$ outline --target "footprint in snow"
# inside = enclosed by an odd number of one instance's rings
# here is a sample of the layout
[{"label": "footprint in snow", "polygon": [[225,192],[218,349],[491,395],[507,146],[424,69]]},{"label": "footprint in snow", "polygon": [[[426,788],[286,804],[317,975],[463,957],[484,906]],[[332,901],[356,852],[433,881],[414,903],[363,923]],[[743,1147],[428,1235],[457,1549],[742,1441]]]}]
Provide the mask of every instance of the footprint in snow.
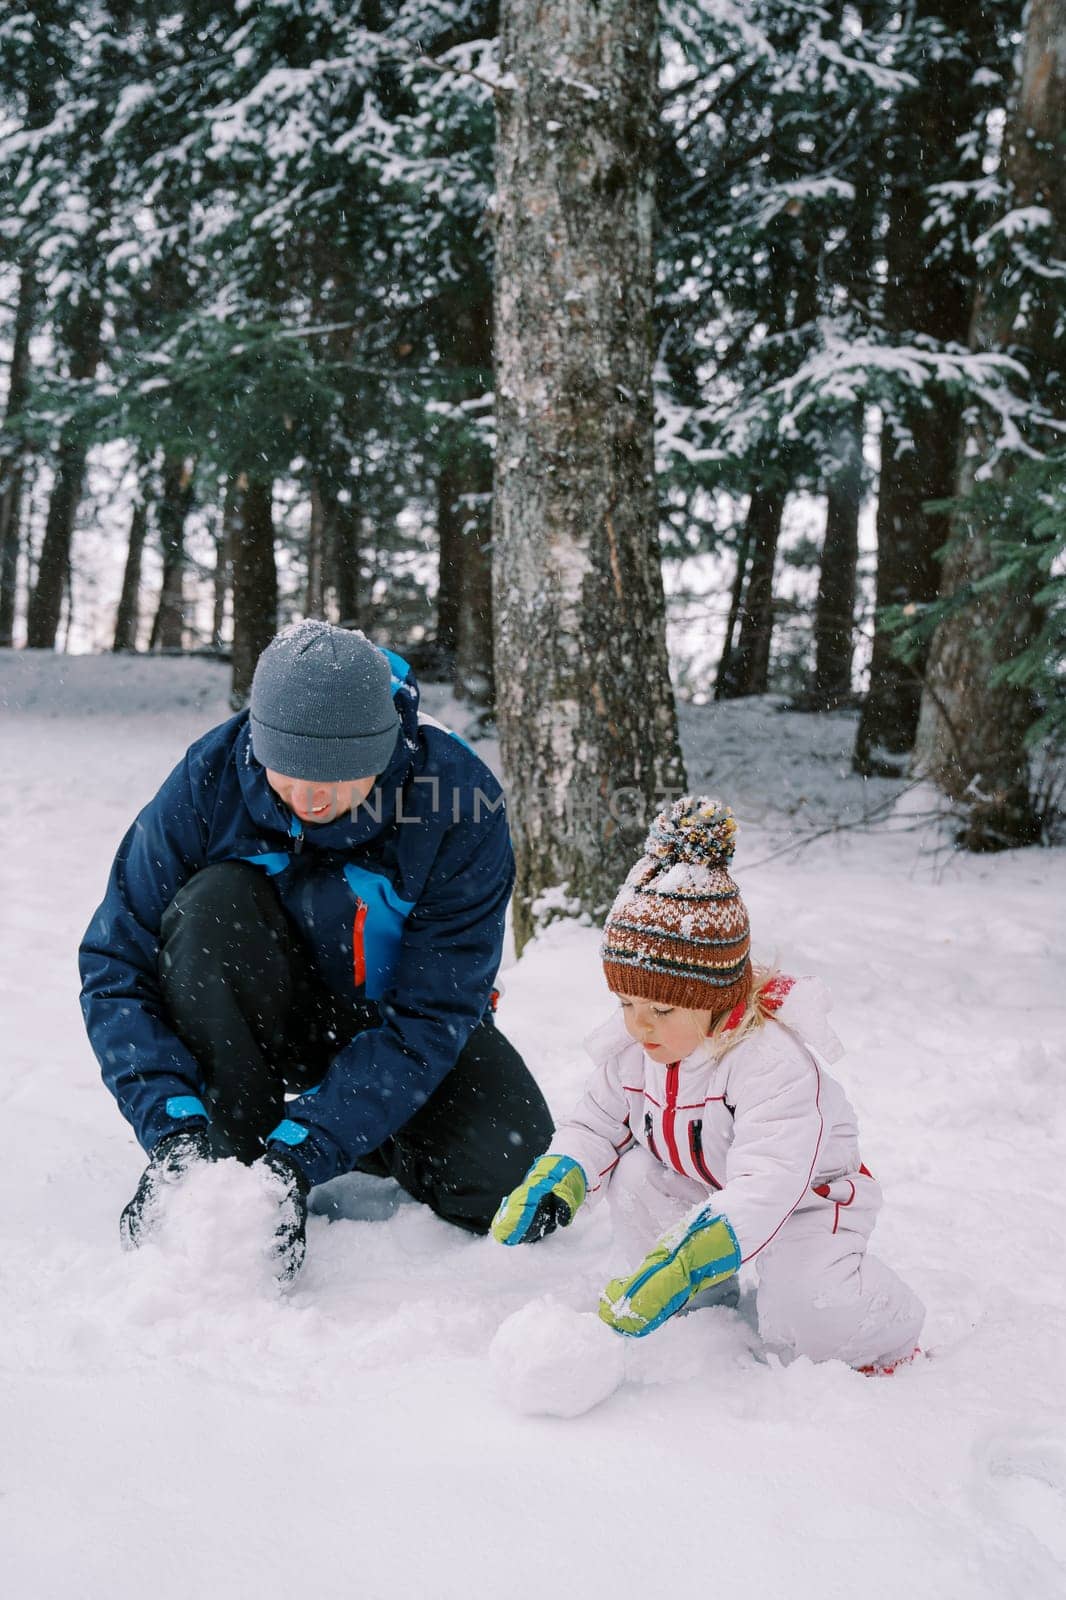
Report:
[{"label": "footprint in snow", "polygon": [[1060,1564],[1066,1569],[1066,1443],[1062,1439],[1043,1435],[1001,1437],[987,1445],[981,1467],[983,1474],[981,1500],[1002,1518],[1024,1529]]}]

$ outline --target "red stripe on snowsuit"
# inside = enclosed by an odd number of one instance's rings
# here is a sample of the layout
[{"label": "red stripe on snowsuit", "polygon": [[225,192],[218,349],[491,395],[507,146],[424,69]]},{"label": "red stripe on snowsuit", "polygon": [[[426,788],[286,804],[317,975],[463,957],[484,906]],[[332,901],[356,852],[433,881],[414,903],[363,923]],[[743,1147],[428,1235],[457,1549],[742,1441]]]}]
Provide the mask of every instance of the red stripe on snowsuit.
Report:
[{"label": "red stripe on snowsuit", "polygon": [[353,925],[353,970],[354,984],[357,989],[364,987],[366,980],[366,966],[364,936],[364,930],[367,913],[367,905],[360,899],[357,904]]},{"label": "red stripe on snowsuit", "polygon": [[606,1167],[599,1172],[596,1183],[592,1187],[589,1193],[594,1193],[601,1187],[603,1179],[615,1169],[621,1159],[622,1155],[633,1141],[634,1137],[631,1131],[627,1129],[626,1134],[622,1141],[613,1146],[617,1153],[613,1161]]},{"label": "red stripe on snowsuit", "polygon": [[[856,1192],[854,1181],[849,1179],[850,1194],[847,1200],[834,1202],[834,1218],[831,1233],[835,1235],[838,1230],[840,1210],[848,1207],[853,1203]],[[831,1191],[831,1184],[817,1184],[812,1186],[812,1192],[822,1198],[829,1198]],[[863,1168],[859,1170],[870,1176]]]},{"label": "red stripe on snowsuit", "polygon": [[703,1181],[709,1184],[715,1190],[721,1189],[722,1186],[708,1166],[702,1148],[702,1121],[694,1120],[689,1127],[689,1137],[690,1153],[693,1164]]},{"label": "red stripe on snowsuit", "polygon": [[680,1062],[675,1062],[668,1065],[665,1086],[666,1102],[662,1118],[662,1129],[664,1141],[672,1167],[680,1173],[685,1173],[677,1143],[675,1130]]}]

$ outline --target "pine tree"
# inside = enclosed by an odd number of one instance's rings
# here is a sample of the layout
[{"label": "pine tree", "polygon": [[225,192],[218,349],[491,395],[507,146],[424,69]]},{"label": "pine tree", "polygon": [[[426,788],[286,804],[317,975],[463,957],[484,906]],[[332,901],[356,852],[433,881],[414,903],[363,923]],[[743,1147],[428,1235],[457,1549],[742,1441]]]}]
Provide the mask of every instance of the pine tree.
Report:
[{"label": "pine tree", "polygon": [[[670,145],[664,165],[660,368],[661,455],[682,492],[751,495],[787,447],[792,489],[827,495],[837,478],[839,434],[859,407],[884,418],[882,588],[906,596],[913,585],[917,558],[900,544],[903,579],[894,577],[894,533],[920,537],[922,551],[935,550],[938,529],[915,476],[945,456],[940,420],[973,398],[1006,416],[1015,409],[1005,362],[968,352],[963,339],[974,276],[970,236],[989,220],[990,117],[1004,103],[1006,67],[1021,0],[998,0],[973,12],[952,0],[946,5],[782,7],[760,0],[742,9],[674,2],[666,8],[665,33],[675,61],[675,83],[665,110]],[[879,640],[870,704],[861,739],[860,765],[889,755],[874,724],[882,684],[908,673]],[[929,447],[896,457],[917,428],[937,433]],[[954,321],[940,312],[951,302],[964,308]],[[907,517],[892,508],[907,489]],[[945,488],[942,470],[929,479]]]},{"label": "pine tree", "polygon": [[[1066,423],[1066,109],[1066,0],[1032,0],[1017,96],[1006,138],[1003,165],[1008,209],[982,241],[987,260],[985,279],[975,307],[970,337],[973,350],[1006,352],[1026,367],[1029,383],[1048,410],[1016,440],[1003,439],[984,414],[970,413],[960,465],[939,622],[932,643],[916,756],[919,767],[965,808],[961,843],[977,851],[1035,842],[1042,830],[1029,785],[1026,740],[1039,716],[1033,681],[1049,647],[1062,651],[1062,610],[1052,575],[1055,554],[1066,542],[1060,485],[1061,451],[1044,463],[1031,457],[1048,436],[1038,423]],[[1058,613],[1050,633],[1044,620],[1048,606]]]},{"label": "pine tree", "polygon": [[[885,251],[887,273],[883,305],[884,328],[895,344],[964,349],[973,305],[975,270],[972,254],[954,226],[927,227],[933,192],[980,181],[988,141],[980,135],[988,109],[988,78],[997,81],[1018,5],[987,4],[975,7],[967,0],[917,0],[912,27],[927,53],[909,53],[914,86],[901,96],[886,137],[885,165],[888,188]],[[948,537],[946,516],[928,508],[952,493],[963,398],[955,387],[906,387],[884,414],[877,516],[878,553],[876,603],[880,617],[888,607],[931,602],[941,579],[938,553]],[[924,661],[901,659],[891,633],[879,621],[875,631],[869,686],[856,739],[855,769],[866,774],[899,772],[915,739]]]}]

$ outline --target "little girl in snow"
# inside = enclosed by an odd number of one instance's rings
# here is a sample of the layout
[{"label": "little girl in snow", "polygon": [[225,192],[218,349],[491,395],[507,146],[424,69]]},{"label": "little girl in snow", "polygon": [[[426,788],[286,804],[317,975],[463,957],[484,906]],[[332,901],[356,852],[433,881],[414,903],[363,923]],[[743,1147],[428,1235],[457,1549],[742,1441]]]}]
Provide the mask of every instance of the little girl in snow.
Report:
[{"label": "little girl in snow", "polygon": [[602,949],[604,972],[621,1010],[586,1042],[597,1068],[575,1113],[558,1127],[550,1147],[499,1209],[491,1231],[505,1245],[535,1241],[570,1221],[581,1203],[609,1197],[617,1245],[639,1264],[629,1276],[609,1282],[600,1300],[600,1317],[618,1333],[643,1336],[751,1261],[757,1266],[757,1320],[764,1343],[786,1357],[835,1358],[866,1370],[887,1370],[913,1353],[923,1318],[923,1306],[892,1270],[866,1251],[883,1196],[861,1159],[856,1118],[840,1086],[820,1064],[837,1060],[843,1049],[827,1023],[828,995],[815,978],[753,978],[748,915],[730,871],[736,828],[731,812],[710,799],[686,797],[659,815],[608,916]]}]

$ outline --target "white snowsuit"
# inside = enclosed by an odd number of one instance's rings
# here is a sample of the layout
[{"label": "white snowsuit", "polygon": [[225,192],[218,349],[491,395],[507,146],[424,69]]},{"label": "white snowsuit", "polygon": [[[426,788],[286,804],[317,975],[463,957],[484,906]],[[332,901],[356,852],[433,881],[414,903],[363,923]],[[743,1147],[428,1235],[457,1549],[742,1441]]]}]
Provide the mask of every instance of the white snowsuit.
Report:
[{"label": "white snowsuit", "polygon": [[607,1193],[626,1270],[633,1272],[661,1234],[714,1195],[716,1213],[726,1217],[739,1243],[743,1263],[756,1262],[759,1330],[766,1344],[785,1356],[803,1354],[814,1360],[837,1358],[856,1366],[891,1362],[913,1351],[925,1314],[922,1305],[895,1273],[865,1250],[882,1202],[880,1186],[860,1162],[856,1119],[840,1085],[821,1068],[818,1057],[836,1061],[843,1049],[827,1023],[828,994],[817,979],[780,980],[774,986],[781,999],[776,1014],[719,1059],[705,1045],[677,1064],[658,1064],[627,1034],[620,1011],[585,1042],[597,1068],[574,1115],[559,1125],[549,1151],[577,1160],[586,1176],[591,1202]]}]

